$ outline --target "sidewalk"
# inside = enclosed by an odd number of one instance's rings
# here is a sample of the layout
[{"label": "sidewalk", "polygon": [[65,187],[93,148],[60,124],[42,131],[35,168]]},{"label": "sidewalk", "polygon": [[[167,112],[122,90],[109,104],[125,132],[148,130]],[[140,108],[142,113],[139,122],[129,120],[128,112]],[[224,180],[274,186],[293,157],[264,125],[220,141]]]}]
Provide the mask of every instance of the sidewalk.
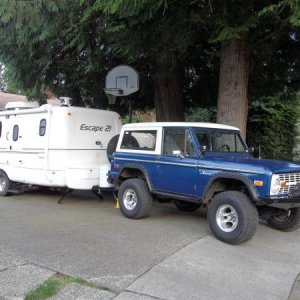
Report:
[{"label": "sidewalk", "polygon": [[[209,235],[194,242],[170,256],[146,272],[119,294],[114,291],[101,290],[76,284],[71,284],[50,299],[54,300],[73,299],[89,300],[98,299],[134,300],[139,299],[143,300],[158,299],[236,299],[283,300],[287,299],[292,300],[300,299],[300,237],[299,232],[286,233],[276,232],[261,224],[256,235],[250,242],[237,246],[231,246],[223,243]],[[37,266],[18,258],[13,257],[0,251],[0,300],[24,299],[27,293],[35,289],[59,270],[49,270],[43,267]]]}]

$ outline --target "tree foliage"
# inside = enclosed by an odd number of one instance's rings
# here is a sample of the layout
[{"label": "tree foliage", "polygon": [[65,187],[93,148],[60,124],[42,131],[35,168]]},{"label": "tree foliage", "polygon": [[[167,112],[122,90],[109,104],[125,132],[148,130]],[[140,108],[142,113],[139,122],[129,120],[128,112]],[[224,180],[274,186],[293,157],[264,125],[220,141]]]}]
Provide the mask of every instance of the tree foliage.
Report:
[{"label": "tree foliage", "polygon": [[[9,86],[16,91],[25,92],[28,96],[44,100],[48,90],[58,96],[63,95],[73,97],[76,105],[89,105],[95,107],[107,107],[107,101],[103,91],[105,76],[110,68],[121,63],[130,64],[140,72],[141,91],[133,96],[140,101],[135,102],[135,107],[154,107],[157,97],[181,98],[183,102],[180,108],[196,110],[198,106],[209,107],[217,104],[221,43],[235,39],[244,39],[249,53],[249,85],[248,96],[250,103],[263,103],[280,94],[284,102],[294,99],[300,85],[300,43],[299,39],[300,27],[300,8],[298,0],[252,0],[248,1],[238,0],[223,1],[219,0],[141,0],[137,1],[117,0],[34,0],[30,1],[2,0],[0,4],[0,61],[5,64]],[[177,93],[171,95],[175,82],[177,86]],[[166,107],[173,107],[171,102]]]},{"label": "tree foliage", "polygon": [[293,150],[296,142],[297,130],[296,124],[297,124],[300,116],[298,106],[300,101],[284,101],[283,96],[274,96],[251,102],[249,109],[248,134],[247,140],[248,144],[257,147],[255,148],[261,147],[261,156],[265,158],[292,160],[293,158]]},{"label": "tree foliage", "polygon": [[114,57],[107,47],[102,29],[104,25],[100,14],[88,14],[83,14],[90,6],[89,1],[80,2],[76,0],[72,1],[45,0],[27,1],[5,0],[0,3],[0,14],[1,18],[0,27],[0,56],[9,71],[10,81],[19,89],[24,91],[30,97],[44,98],[48,89],[57,94],[71,96],[77,104],[89,104],[98,102],[98,106],[103,105],[103,84],[106,73]]}]

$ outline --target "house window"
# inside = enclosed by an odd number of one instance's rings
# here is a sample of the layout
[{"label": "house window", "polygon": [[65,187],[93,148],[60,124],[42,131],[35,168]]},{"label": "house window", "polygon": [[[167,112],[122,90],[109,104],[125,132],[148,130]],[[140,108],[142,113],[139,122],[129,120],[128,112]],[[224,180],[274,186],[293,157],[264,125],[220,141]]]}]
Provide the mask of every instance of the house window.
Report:
[{"label": "house window", "polygon": [[19,137],[19,126],[18,125],[14,125],[13,130],[13,141],[17,141]]},{"label": "house window", "polygon": [[46,119],[42,119],[40,122],[39,130],[39,134],[40,136],[44,136],[46,132]]}]

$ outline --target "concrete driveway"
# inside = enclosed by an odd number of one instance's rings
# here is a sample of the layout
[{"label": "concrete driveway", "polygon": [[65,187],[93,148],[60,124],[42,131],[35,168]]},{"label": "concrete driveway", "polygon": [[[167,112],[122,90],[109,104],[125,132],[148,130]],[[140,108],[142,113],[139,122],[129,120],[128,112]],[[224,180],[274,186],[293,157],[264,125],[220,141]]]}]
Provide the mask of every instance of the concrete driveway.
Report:
[{"label": "concrete driveway", "polygon": [[300,232],[283,233],[275,231],[261,223],[253,240],[239,246],[230,246],[215,239],[209,231],[205,216],[201,212],[193,213],[179,212],[172,203],[155,203],[150,217],[142,220],[132,220],[124,218],[119,210],[114,207],[114,200],[107,194],[102,202],[90,192],[76,192],[67,197],[62,205],[57,204],[59,194],[29,193],[0,198],[0,299],[6,295],[1,295],[1,286],[6,280],[1,281],[1,274],[22,261],[51,272],[57,272],[82,278],[110,289],[118,299],[244,299],[287,299],[300,269]]}]

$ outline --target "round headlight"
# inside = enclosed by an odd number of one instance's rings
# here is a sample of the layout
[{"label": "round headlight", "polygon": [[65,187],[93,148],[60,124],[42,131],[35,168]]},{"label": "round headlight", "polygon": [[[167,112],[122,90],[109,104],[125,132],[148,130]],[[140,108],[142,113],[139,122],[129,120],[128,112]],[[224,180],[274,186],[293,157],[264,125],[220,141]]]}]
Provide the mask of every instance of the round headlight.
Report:
[{"label": "round headlight", "polygon": [[278,194],[280,192],[281,184],[279,178],[276,178],[273,182],[271,189],[271,193],[274,194]]}]

